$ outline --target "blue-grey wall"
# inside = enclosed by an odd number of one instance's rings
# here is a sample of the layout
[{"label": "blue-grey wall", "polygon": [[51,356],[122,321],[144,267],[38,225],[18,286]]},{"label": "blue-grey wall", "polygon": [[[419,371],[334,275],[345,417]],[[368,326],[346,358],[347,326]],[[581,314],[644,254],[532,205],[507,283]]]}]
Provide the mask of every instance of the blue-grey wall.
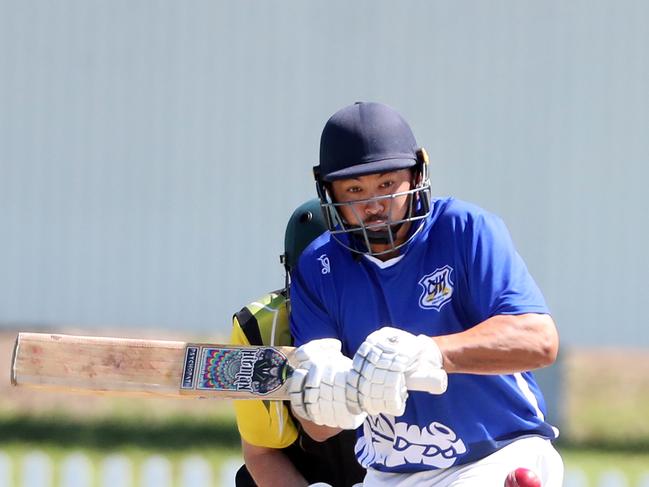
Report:
[{"label": "blue-grey wall", "polygon": [[410,120],[418,139],[432,154],[434,191],[470,200],[503,215],[521,252],[544,291],[560,327],[564,344],[649,346],[649,326],[641,305],[648,295],[649,208],[642,193],[649,175],[649,2],[613,0],[310,1],[296,0],[276,2],[217,1],[63,0],[0,1],[0,326],[25,327],[33,324],[157,328],[226,333],[231,312],[267,290],[281,286],[283,276],[278,261],[286,218],[295,206],[314,194],[309,170],[317,159],[319,132],[330,113],[355,100],[379,100],[395,106]]}]

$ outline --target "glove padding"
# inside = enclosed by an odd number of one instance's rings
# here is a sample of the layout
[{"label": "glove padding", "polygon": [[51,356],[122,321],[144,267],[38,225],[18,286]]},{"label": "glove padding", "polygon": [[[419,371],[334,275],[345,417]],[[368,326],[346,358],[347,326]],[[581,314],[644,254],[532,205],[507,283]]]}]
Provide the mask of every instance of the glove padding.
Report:
[{"label": "glove padding", "polygon": [[288,390],[293,411],[299,416],[317,424],[346,429],[356,429],[361,425],[367,415],[363,412],[350,413],[347,407],[346,394],[346,388],[347,376],[352,367],[352,361],[341,353],[341,342],[336,339],[318,339],[305,344],[297,349],[294,356],[297,360],[296,367],[289,381]]},{"label": "glove padding", "polygon": [[353,359],[353,369],[348,376],[346,391],[347,405],[350,412],[358,414],[362,412],[372,415],[383,413],[400,417],[404,412],[408,393],[406,385],[406,375],[419,369],[441,369],[443,364],[442,355],[435,341],[430,337],[423,335],[414,335],[406,331],[389,327],[384,327],[370,334],[360,346]]}]

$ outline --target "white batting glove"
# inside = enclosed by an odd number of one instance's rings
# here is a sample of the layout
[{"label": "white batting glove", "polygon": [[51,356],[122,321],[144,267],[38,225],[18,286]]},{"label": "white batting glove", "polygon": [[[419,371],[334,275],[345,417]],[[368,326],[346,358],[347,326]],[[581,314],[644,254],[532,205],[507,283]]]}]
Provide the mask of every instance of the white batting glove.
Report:
[{"label": "white batting glove", "polygon": [[367,415],[363,412],[350,413],[347,407],[346,394],[346,386],[347,376],[352,367],[352,361],[341,353],[341,344],[339,340],[333,339],[322,339],[309,342],[298,348],[294,354],[297,361],[295,369],[289,381],[289,394],[293,411],[299,416],[319,425],[349,429],[355,429],[361,425]]},{"label": "white batting glove", "polygon": [[384,327],[370,334],[359,348],[353,359],[353,369],[348,376],[346,392],[348,410],[353,413],[367,412],[370,416],[382,413],[399,416],[404,413],[408,392],[406,386],[406,375],[416,370],[429,369],[442,369],[443,359],[438,346],[432,338],[424,335],[414,335],[406,331],[390,327]]}]

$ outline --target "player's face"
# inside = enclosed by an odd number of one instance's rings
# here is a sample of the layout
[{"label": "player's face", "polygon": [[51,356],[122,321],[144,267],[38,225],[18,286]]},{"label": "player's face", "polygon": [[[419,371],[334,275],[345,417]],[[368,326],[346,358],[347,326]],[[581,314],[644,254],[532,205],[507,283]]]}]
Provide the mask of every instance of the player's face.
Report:
[{"label": "player's face", "polygon": [[392,198],[388,196],[409,191],[413,185],[411,169],[403,169],[397,171],[373,174],[332,182],[331,187],[335,203],[352,203],[339,207],[341,215],[348,224],[357,226],[363,223],[367,226],[376,225],[387,224],[391,221],[400,220],[404,218],[408,209],[408,195],[400,195]]}]

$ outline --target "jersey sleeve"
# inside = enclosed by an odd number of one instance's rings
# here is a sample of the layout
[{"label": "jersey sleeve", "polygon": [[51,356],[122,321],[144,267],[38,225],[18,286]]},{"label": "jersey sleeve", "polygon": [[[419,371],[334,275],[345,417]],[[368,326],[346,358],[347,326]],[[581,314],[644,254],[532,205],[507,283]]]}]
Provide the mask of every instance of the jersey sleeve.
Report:
[{"label": "jersey sleeve", "polygon": [[471,238],[467,239],[469,243],[467,271],[471,293],[477,306],[477,313],[481,321],[498,314],[514,314],[533,313],[550,314],[541,291],[530,274],[523,260],[514,247],[511,237],[504,223],[499,217],[485,212],[476,216],[472,222],[471,231]]},{"label": "jersey sleeve", "polygon": [[309,275],[301,272],[299,265],[293,272],[290,293],[291,310],[290,317],[290,327],[295,346],[299,346],[312,340],[324,338],[339,338],[337,328],[324,306],[322,294],[317,292],[318,283],[308,279]]},{"label": "jersey sleeve", "polygon": [[239,321],[236,316],[233,319],[233,324],[230,339],[230,343],[236,345],[242,345],[246,346],[251,344],[250,343],[244,332],[242,327]]},{"label": "jersey sleeve", "polygon": [[[234,400],[233,405],[238,429],[242,439],[251,444],[257,446],[280,449],[288,447],[296,441],[298,433],[295,425],[284,402],[280,401],[246,400]],[[231,343],[238,345],[249,345],[249,342],[236,316],[233,319],[233,326],[231,334]]]}]

